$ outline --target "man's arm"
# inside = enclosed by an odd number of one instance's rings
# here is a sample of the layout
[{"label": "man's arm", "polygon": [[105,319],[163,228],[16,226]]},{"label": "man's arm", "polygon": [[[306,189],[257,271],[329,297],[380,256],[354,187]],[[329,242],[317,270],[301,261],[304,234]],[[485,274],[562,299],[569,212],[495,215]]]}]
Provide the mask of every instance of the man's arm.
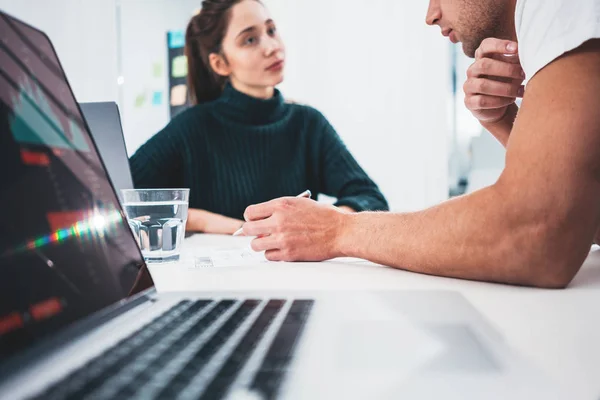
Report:
[{"label": "man's arm", "polygon": [[507,109],[505,114],[501,120],[494,122],[486,122],[480,121],[481,125],[495,137],[505,149],[507,146],[511,131],[512,131],[516,117],[519,111],[519,107],[515,104],[511,104]]},{"label": "man's arm", "polygon": [[506,169],[496,184],[472,194],[451,200],[422,212],[403,214],[386,214],[382,213],[344,214],[297,199],[288,199],[280,203],[248,209],[246,217],[251,220],[268,219],[244,225],[246,234],[268,234],[272,236],[255,239],[254,249],[268,250],[267,255],[270,259],[303,260],[349,255],[416,272],[459,278],[545,287],[564,287],[571,281],[587,255],[600,219],[600,103],[600,42],[595,40],[556,60],[538,73],[530,82],[507,149]]},{"label": "man's arm", "polygon": [[539,286],[562,287],[567,285],[579,269],[587,254],[599,221],[600,177],[600,41],[596,40],[557,60],[539,72],[531,81],[507,149],[506,168],[496,184],[473,194],[447,202],[423,212],[390,216],[382,215],[359,215],[352,218],[342,242],[342,252],[393,266],[419,272],[461,278]]}]

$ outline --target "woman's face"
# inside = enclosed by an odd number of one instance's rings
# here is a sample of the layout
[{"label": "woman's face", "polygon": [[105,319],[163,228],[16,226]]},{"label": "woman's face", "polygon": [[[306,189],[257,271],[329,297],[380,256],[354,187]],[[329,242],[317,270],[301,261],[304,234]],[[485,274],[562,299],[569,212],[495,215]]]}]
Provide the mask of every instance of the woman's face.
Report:
[{"label": "woman's face", "polygon": [[218,62],[220,68],[231,79],[232,83],[237,89],[252,93],[268,90],[282,82],[284,76],[285,48],[274,23],[265,7],[256,0],[245,0],[232,7],[229,25],[222,44],[224,59]]}]

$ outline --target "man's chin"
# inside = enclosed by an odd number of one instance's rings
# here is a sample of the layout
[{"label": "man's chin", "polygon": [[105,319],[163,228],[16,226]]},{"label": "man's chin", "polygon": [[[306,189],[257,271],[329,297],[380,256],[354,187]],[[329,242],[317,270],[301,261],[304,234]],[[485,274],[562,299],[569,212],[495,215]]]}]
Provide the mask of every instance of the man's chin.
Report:
[{"label": "man's chin", "polygon": [[473,46],[473,45],[466,42],[463,42],[462,44],[462,48],[465,55],[470,58],[475,58],[475,53],[478,47],[479,46]]}]

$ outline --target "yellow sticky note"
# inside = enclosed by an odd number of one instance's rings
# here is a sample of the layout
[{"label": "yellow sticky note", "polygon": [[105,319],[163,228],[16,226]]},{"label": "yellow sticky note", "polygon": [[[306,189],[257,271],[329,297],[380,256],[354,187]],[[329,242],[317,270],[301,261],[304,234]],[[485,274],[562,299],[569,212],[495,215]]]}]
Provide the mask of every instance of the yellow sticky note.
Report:
[{"label": "yellow sticky note", "polygon": [[180,106],[185,105],[187,97],[187,86],[185,85],[177,85],[173,87],[172,87],[171,91],[170,102],[172,106]]},{"label": "yellow sticky note", "polygon": [[186,56],[177,56],[179,57],[175,57],[172,61],[172,77],[175,78],[179,78],[186,77],[188,72],[188,69],[187,60]]}]

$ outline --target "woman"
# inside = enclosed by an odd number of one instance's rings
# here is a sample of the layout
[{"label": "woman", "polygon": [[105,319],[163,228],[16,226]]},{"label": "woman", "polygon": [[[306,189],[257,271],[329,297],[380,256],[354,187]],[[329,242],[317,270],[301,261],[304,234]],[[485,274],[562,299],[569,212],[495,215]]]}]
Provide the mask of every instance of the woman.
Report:
[{"label": "woman", "polygon": [[247,206],[283,196],[294,196],[308,189],[316,196],[321,193],[338,198],[336,206],[350,212],[388,209],[387,202],[377,187],[356,162],[324,116],[310,107],[285,103],[281,94],[275,87],[282,82],[285,59],[285,49],[274,23],[264,6],[257,0],[204,0],[200,13],[192,18],[187,28],[185,51],[188,61],[188,79],[191,99],[195,105],[174,118],[167,126],[139,149],[130,160],[135,186],[139,188],[190,187],[190,205],[187,230],[231,234],[242,225],[243,214]]}]

